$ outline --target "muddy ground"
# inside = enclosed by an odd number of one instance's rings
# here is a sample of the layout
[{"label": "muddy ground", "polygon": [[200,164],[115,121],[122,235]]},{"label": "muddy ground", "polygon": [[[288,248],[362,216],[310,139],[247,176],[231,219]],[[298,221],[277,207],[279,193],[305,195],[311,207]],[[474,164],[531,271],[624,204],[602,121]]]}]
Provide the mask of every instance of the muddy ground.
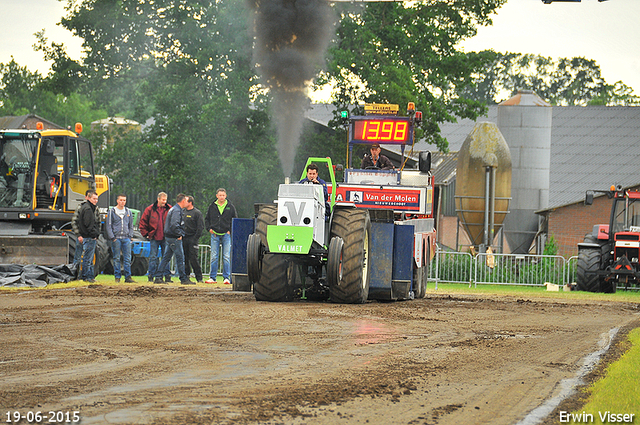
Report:
[{"label": "muddy ground", "polygon": [[612,329],[638,326],[639,304],[466,295],[427,294],[426,299],[392,303],[369,302],[363,306],[308,302],[278,303],[256,302],[251,294],[202,287],[154,286],[113,287],[95,286],[68,289],[0,292],[0,420],[6,421],[8,412],[78,412],[82,424],[490,424],[541,423],[528,414],[562,391],[561,381],[574,378],[583,366],[585,357],[612,342]]}]

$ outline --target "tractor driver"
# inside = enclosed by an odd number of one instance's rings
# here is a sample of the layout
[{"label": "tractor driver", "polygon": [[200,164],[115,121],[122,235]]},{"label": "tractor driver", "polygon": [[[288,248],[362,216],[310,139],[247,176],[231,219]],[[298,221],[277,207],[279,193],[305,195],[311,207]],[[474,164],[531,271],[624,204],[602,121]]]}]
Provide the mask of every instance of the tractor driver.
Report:
[{"label": "tractor driver", "polygon": [[395,168],[391,161],[386,156],[381,154],[381,149],[379,144],[376,143],[371,145],[370,150],[370,154],[365,154],[362,160],[361,165],[361,169],[381,169],[386,170]]},{"label": "tractor driver", "polygon": [[298,182],[304,184],[318,184],[322,185],[323,189],[324,196],[325,202],[325,211],[327,216],[330,215],[330,209],[328,201],[329,197],[328,193],[327,184],[324,180],[318,177],[319,169],[317,165],[312,163],[307,166],[307,177]]}]

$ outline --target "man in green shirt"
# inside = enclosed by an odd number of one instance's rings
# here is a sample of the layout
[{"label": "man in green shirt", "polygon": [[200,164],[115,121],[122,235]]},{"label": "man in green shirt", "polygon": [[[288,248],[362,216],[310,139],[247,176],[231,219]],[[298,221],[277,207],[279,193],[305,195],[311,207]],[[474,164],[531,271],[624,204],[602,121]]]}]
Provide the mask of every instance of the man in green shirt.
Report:
[{"label": "man in green shirt", "polygon": [[225,188],[219,188],[216,192],[216,200],[209,207],[205,219],[205,226],[211,234],[211,260],[210,279],[205,283],[215,283],[218,269],[220,245],[222,245],[223,273],[224,284],[231,284],[231,266],[230,262],[231,246],[231,227],[232,219],[237,217],[236,208],[226,199],[227,195]]}]

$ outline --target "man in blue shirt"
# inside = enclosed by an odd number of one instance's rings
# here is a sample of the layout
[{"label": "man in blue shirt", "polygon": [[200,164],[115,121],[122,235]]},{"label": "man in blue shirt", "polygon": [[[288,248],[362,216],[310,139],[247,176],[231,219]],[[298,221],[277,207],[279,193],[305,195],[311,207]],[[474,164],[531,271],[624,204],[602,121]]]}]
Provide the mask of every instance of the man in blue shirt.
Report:
[{"label": "man in blue shirt", "polygon": [[318,184],[322,185],[324,194],[325,206],[325,216],[328,217],[331,215],[330,208],[328,190],[326,181],[318,177],[319,173],[319,169],[317,165],[312,163],[307,166],[307,177],[298,182],[300,183],[307,184]]},{"label": "man in blue shirt", "polygon": [[327,215],[329,210],[328,204],[328,200],[329,196],[328,194],[327,183],[322,179],[318,177],[319,173],[319,169],[317,165],[312,163],[307,166],[307,177],[301,180],[299,183],[315,184],[319,184],[323,186],[324,198],[325,200]]},{"label": "man in blue shirt", "polygon": [[166,242],[166,249],[163,253],[162,260],[155,277],[154,283],[161,284],[166,282],[162,278],[163,272],[169,264],[173,255],[175,254],[176,260],[176,264],[181,284],[186,285],[191,285],[196,284],[186,276],[184,254],[182,240],[185,235],[184,222],[184,214],[183,209],[187,207],[188,201],[188,197],[183,194],[179,194],[176,199],[176,203],[169,211],[165,220],[164,227],[164,235]]}]

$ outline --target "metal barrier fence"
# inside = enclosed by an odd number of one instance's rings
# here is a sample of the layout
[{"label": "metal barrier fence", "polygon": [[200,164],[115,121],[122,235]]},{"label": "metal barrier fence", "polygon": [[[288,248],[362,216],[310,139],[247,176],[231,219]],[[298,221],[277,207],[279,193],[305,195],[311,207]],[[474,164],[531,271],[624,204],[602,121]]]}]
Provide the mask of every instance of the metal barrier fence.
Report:
[{"label": "metal barrier fence", "polygon": [[444,251],[438,248],[429,271],[429,281],[435,282],[437,288],[438,282],[457,283],[467,283],[474,286],[478,284],[506,284],[511,285],[542,286],[546,283],[564,285],[575,281],[577,257],[572,257],[567,260],[563,256],[540,255],[494,254],[485,253],[474,256],[468,253]]},{"label": "metal barrier fence", "polygon": [[540,286],[547,282],[560,285],[564,285],[566,260],[561,256],[529,255],[495,254],[488,254],[484,253],[476,255],[475,283],[481,283],[522,285],[531,286]]},{"label": "metal barrier fence", "polygon": [[475,273],[474,258],[470,253],[442,251],[438,249],[435,255],[429,270],[429,281],[436,281],[436,288],[439,281],[454,283],[466,283],[473,284]]},{"label": "metal barrier fence", "polygon": [[576,273],[578,256],[573,256],[566,260],[567,261],[565,271],[566,269],[565,279],[565,283],[571,283],[576,282]]},{"label": "metal barrier fence", "polygon": [[[198,257],[200,266],[202,270],[203,275],[206,281],[207,276],[210,276],[211,264],[211,249],[210,245],[204,245],[200,244],[198,251]],[[177,273],[175,266],[175,255],[171,261],[170,268],[173,274]],[[219,255],[218,274],[222,274],[222,255]]]}]

